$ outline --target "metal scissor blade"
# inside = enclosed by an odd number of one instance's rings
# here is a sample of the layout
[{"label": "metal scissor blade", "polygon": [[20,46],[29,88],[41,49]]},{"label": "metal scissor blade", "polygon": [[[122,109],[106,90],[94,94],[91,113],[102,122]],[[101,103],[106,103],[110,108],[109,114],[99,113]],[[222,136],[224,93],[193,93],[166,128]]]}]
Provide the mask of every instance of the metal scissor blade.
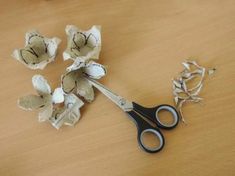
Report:
[{"label": "metal scissor blade", "polygon": [[105,95],[118,106],[124,111],[129,111],[134,108],[133,107],[132,103],[126,100],[122,97],[116,94],[109,89],[105,87],[105,86],[93,79],[88,77],[89,76],[84,76],[89,82],[101,92]]}]

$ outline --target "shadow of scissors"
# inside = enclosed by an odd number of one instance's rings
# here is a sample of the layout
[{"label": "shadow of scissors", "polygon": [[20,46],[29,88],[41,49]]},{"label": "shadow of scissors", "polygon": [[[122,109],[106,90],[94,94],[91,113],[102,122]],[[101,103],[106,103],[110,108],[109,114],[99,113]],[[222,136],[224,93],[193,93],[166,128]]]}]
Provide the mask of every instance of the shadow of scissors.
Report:
[{"label": "shadow of scissors", "polygon": [[[127,113],[130,118],[134,121],[137,127],[137,139],[140,147],[145,151],[149,153],[155,153],[160,151],[164,146],[165,142],[164,137],[159,128],[168,130],[173,128],[176,127],[179,121],[179,115],[176,109],[170,105],[164,104],[151,108],[146,108],[134,102],[130,102],[125,99],[122,97],[114,93],[103,85],[96,81],[86,76],[85,78],[95,87],[105,95],[111,100],[125,112]],[[144,137],[146,133],[148,133],[152,134],[157,138],[159,142],[158,145],[152,146],[151,147],[145,144],[144,139]],[[171,113],[172,121],[170,124],[168,122],[167,124],[161,121],[159,117],[159,112],[161,111],[167,111]]]}]

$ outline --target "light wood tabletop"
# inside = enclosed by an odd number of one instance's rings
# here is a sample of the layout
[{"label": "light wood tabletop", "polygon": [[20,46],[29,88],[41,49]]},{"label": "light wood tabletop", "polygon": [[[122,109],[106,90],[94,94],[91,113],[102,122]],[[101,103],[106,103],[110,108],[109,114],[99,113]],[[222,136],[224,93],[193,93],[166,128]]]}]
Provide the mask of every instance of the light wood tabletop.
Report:
[{"label": "light wood tabletop", "polygon": [[[138,176],[149,175],[198,175],[202,176],[217,175],[235,176],[235,27],[235,0],[186,0],[112,1],[44,0],[10,0],[6,1],[0,0],[0,71],[1,75],[0,92],[0,176],[80,176],[133,175]],[[62,53],[66,46],[67,40],[64,29],[67,24],[73,24],[85,30],[95,24],[102,25],[102,49],[99,62],[107,67],[108,73],[100,82],[124,97],[150,107],[165,103],[173,105],[172,80],[183,68],[181,64],[187,58],[195,59],[199,64],[208,68],[216,67],[217,72],[206,80],[201,95],[204,99],[202,104],[187,104],[183,109],[187,125],[180,123],[174,130],[162,131],[166,140],[165,148],[160,152],[155,154],[144,153],[138,146],[136,138],[136,127],[117,106],[96,90],[94,102],[85,104],[81,111],[82,117],[75,127],[64,127],[59,130],[54,129],[49,123],[38,123],[37,111],[25,111],[17,107],[17,99],[21,96],[35,92],[32,86],[31,79],[34,74],[40,74],[46,77],[52,87],[56,88],[60,83],[60,76],[72,62],[63,60]],[[51,63],[43,70],[31,70],[11,57],[13,50],[24,46],[24,33],[32,29],[36,29],[45,36],[50,37],[56,36],[62,39],[58,54],[55,61]]]}]

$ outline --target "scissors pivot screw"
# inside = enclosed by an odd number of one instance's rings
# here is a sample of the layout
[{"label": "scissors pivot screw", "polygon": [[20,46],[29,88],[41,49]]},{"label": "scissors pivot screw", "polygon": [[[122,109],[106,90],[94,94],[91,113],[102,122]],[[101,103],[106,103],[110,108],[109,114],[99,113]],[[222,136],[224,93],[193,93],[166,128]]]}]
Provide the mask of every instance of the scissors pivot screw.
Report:
[{"label": "scissors pivot screw", "polygon": [[126,100],[122,98],[122,100],[121,98],[119,102],[120,104],[120,105],[124,106],[126,104]]}]

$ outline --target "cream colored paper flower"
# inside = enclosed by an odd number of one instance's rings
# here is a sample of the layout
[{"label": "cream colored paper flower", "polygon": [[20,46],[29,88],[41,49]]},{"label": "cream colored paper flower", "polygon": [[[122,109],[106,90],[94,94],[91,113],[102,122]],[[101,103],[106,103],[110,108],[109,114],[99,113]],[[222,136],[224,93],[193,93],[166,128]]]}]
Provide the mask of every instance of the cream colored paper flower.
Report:
[{"label": "cream colored paper flower", "polygon": [[19,61],[31,69],[42,69],[49,63],[53,61],[55,57],[57,52],[58,46],[61,41],[60,39],[55,37],[50,39],[43,36],[41,34],[36,31],[31,31],[26,33],[25,40],[26,40],[25,47],[21,49],[15,49],[12,55],[15,59]]},{"label": "cream colored paper flower", "polygon": [[84,60],[76,59],[74,63],[69,68],[68,66],[67,71],[62,77],[62,88],[65,93],[69,93],[74,92],[78,94],[83,97],[86,101],[90,102],[94,100],[94,93],[92,85],[84,78],[84,74],[94,79],[99,79],[104,76],[105,76],[106,72],[106,70],[104,66],[93,61],[89,61],[85,62]]},{"label": "cream colored paper flower", "polygon": [[[83,106],[83,102],[74,95],[73,94],[65,95],[62,89],[63,88],[56,88],[53,94],[49,85],[44,77],[40,75],[35,75],[32,79],[32,83],[38,94],[39,95],[29,95],[19,98],[18,103],[19,107],[20,107],[26,110],[30,110],[39,109],[39,115],[38,117],[40,122],[46,121],[49,120],[52,124],[54,126],[58,129],[61,125],[65,124],[69,125],[73,125],[77,122],[80,117],[80,114],[79,109]],[[58,112],[62,113],[69,112],[67,111],[71,112],[63,116],[63,123],[60,122],[59,125],[54,125]],[[55,105],[59,105],[62,104],[63,103],[62,107]],[[73,104],[77,104],[75,106],[71,105]]]},{"label": "cream colored paper flower", "polygon": [[101,48],[101,41],[100,26],[94,26],[90,29],[86,31],[83,31],[77,28],[76,26],[72,25],[67,25],[65,30],[67,35],[67,49],[64,51],[63,56],[64,60],[66,60],[70,59],[74,60],[78,58],[85,61],[87,60],[94,59],[98,59]]}]

